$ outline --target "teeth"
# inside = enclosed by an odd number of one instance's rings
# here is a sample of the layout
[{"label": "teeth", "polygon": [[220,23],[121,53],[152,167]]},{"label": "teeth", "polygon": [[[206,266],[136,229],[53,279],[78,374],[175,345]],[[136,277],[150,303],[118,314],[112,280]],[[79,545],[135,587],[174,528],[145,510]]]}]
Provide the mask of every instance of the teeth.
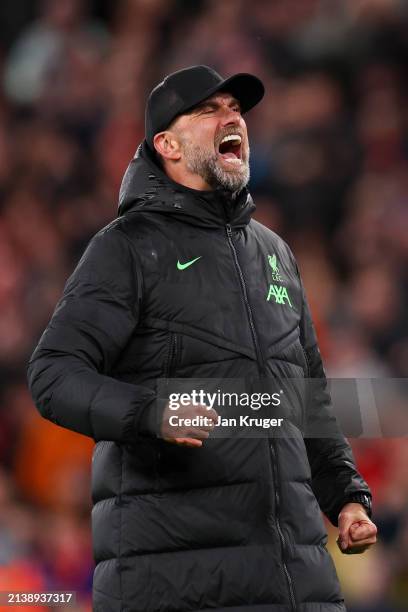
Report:
[{"label": "teeth", "polygon": [[230,163],[241,164],[242,162],[242,160],[238,158],[227,158],[223,161]]},{"label": "teeth", "polygon": [[233,135],[228,135],[223,138],[220,144],[230,141],[238,141],[239,145],[241,142],[241,138],[239,135],[231,134]]}]

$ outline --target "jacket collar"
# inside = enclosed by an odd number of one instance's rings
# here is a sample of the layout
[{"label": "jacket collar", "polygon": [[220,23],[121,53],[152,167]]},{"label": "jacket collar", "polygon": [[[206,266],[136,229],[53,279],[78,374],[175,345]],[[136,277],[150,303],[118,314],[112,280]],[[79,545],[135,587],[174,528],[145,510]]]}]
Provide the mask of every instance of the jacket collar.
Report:
[{"label": "jacket collar", "polygon": [[251,196],[245,187],[235,197],[227,190],[221,188],[213,191],[200,191],[186,187],[171,180],[156,164],[152,153],[144,141],[139,147],[134,158],[130,163],[123,178],[119,196],[119,215],[131,212],[156,212],[173,215],[190,224],[199,226],[212,227],[219,227],[228,224],[237,228],[247,225],[255,208]]}]

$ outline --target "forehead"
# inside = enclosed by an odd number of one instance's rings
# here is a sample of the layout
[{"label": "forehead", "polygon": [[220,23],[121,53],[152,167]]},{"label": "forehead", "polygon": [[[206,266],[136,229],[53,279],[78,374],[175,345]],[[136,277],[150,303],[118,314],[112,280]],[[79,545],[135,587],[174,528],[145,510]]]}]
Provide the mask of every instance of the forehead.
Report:
[{"label": "forehead", "polygon": [[200,108],[204,105],[209,104],[223,105],[224,104],[239,104],[239,101],[231,94],[227,92],[217,92],[205,99],[190,110],[188,114],[192,114],[196,109]]},{"label": "forehead", "polygon": [[231,94],[227,92],[218,92],[207,98],[201,103],[198,106],[202,104],[213,102],[222,104],[227,103],[238,103],[239,105],[239,101]]},{"label": "forehead", "polygon": [[227,92],[217,92],[210,96],[198,104],[188,111],[178,116],[169,127],[176,127],[181,129],[190,125],[191,121],[195,121],[200,118],[199,111],[207,105],[221,106],[225,105],[229,106],[233,104],[240,105],[239,101],[231,94]]}]

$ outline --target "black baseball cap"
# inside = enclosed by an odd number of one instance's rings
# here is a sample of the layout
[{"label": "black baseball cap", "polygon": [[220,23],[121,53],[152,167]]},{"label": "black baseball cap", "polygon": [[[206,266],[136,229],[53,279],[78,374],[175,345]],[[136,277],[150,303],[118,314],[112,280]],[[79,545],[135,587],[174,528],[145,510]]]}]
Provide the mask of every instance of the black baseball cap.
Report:
[{"label": "black baseball cap", "polygon": [[207,98],[219,91],[225,91],[234,96],[240,102],[242,114],[246,112],[256,105],[262,98],[264,94],[264,87],[259,77],[246,73],[239,73],[224,80],[213,68],[202,65],[197,65],[180,70],[169,75],[152,90],[147,101],[145,115],[145,137],[150,148],[154,151],[153,139],[154,135],[166,129],[176,117],[186,112]]}]

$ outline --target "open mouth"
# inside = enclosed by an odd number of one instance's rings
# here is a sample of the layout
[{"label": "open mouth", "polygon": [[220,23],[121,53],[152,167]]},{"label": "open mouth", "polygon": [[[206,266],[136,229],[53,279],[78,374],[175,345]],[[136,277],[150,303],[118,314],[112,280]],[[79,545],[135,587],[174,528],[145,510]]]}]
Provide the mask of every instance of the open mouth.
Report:
[{"label": "open mouth", "polygon": [[238,164],[242,162],[241,153],[241,136],[237,134],[231,134],[224,137],[221,142],[218,149],[221,157],[225,162],[230,163],[236,163]]}]

